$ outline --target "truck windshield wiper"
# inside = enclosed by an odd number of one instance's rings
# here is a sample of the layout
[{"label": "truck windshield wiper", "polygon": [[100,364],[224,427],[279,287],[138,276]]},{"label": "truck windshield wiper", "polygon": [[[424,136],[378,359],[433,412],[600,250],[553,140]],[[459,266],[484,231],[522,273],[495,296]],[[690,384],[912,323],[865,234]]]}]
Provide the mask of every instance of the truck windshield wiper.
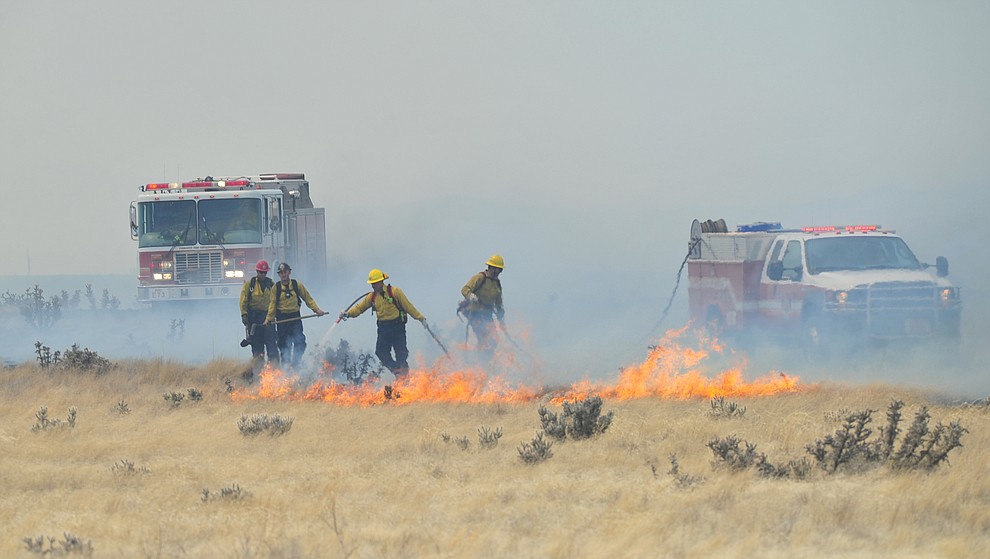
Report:
[{"label": "truck windshield wiper", "polygon": [[221,241],[221,236],[216,234],[212,232],[208,225],[205,215],[203,215],[201,219],[202,219],[204,231],[207,239],[209,239],[214,243],[218,245],[221,249],[226,250]]},{"label": "truck windshield wiper", "polygon": [[170,255],[179,244],[185,244],[186,238],[190,229],[193,217],[191,213],[186,226],[182,234],[174,237],[173,241],[168,253]]}]

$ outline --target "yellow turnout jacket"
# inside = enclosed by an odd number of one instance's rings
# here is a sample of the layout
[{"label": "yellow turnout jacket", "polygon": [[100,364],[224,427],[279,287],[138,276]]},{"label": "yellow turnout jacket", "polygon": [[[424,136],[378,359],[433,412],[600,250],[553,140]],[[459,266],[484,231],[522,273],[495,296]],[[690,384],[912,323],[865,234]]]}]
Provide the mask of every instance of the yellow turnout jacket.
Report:
[{"label": "yellow turnout jacket", "polygon": [[[270,322],[275,321],[277,314],[288,314],[300,312],[301,308],[300,299],[312,310],[315,312],[321,311],[319,307],[308,291],[302,283],[291,279],[288,283],[278,282],[270,290],[270,300],[266,319]],[[276,293],[279,295],[276,302]]]},{"label": "yellow turnout jacket", "polygon": [[504,315],[504,310],[502,296],[502,290],[500,282],[497,278],[490,278],[483,272],[479,272],[471,277],[461,291],[462,295],[466,298],[473,292],[478,298],[477,302],[469,301],[464,310],[468,312],[483,312],[494,313],[500,320]]},{"label": "yellow turnout jacket", "polygon": [[379,322],[388,321],[400,318],[400,308],[410,316],[419,321],[425,320],[424,316],[418,311],[401,289],[390,285],[385,287],[384,291],[377,295],[372,291],[346,312],[349,317],[357,317],[373,306]]},{"label": "yellow turnout jacket", "polygon": [[[248,314],[248,310],[255,311],[268,311],[270,304],[270,297],[274,286],[274,282],[267,278],[262,280],[256,277],[244,282],[240,297],[240,310],[242,315]],[[254,283],[254,289],[251,291],[251,283]]]}]

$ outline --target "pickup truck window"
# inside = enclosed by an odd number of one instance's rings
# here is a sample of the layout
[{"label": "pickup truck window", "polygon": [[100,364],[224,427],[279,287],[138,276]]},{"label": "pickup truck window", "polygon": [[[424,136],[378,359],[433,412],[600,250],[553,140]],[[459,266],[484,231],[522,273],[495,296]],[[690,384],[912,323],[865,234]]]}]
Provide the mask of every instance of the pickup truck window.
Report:
[{"label": "pickup truck window", "polygon": [[793,239],[787,243],[782,260],[783,271],[781,279],[794,281],[800,279],[802,267],[801,242]]},{"label": "pickup truck window", "polygon": [[900,269],[921,269],[922,266],[904,241],[898,237],[862,236],[845,236],[824,238],[810,239],[805,242],[807,267],[810,274],[833,271],[848,270]]},{"label": "pickup truck window", "polygon": [[783,246],[783,240],[777,240],[774,245],[772,251],[769,261],[773,262],[778,260],[780,252]]}]

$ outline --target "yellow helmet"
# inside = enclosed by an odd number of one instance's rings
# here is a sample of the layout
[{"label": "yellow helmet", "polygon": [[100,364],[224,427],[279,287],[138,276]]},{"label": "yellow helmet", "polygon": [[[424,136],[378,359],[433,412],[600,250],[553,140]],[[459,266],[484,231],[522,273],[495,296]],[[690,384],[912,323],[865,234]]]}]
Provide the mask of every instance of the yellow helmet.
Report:
[{"label": "yellow helmet", "polygon": [[504,268],[504,261],[502,256],[498,254],[494,254],[486,261],[486,265],[502,269]]},{"label": "yellow helmet", "polygon": [[372,269],[369,273],[368,279],[367,283],[372,284],[388,279],[389,276],[380,270],[378,269]]}]

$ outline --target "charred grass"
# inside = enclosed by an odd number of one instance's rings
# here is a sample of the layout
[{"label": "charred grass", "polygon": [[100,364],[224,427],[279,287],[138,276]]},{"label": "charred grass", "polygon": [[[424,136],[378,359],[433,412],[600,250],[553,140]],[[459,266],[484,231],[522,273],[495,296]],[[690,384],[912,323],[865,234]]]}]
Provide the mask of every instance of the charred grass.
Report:
[{"label": "charred grass", "polygon": [[[6,491],[0,502],[0,557],[28,557],[78,541],[93,557],[601,557],[826,557],[974,557],[990,545],[990,480],[983,473],[990,457],[990,405],[952,405],[929,395],[888,386],[825,387],[799,394],[735,400],[745,414],[713,418],[710,400],[603,401],[599,411],[610,423],[585,437],[542,438],[553,443],[551,456],[532,464],[520,459],[519,448],[543,430],[540,408],[563,417],[564,407],[547,402],[484,405],[431,404],[342,407],[312,402],[253,401],[236,403],[228,397],[228,382],[242,371],[244,363],[219,361],[198,368],[165,361],[125,362],[100,374],[54,374],[31,364],[4,371],[0,389],[0,478]],[[817,467],[805,479],[768,479],[752,468],[716,468],[708,441],[733,437],[750,442],[777,463],[809,458],[807,446],[838,430],[850,413],[873,408],[879,423],[891,400],[904,402],[902,430],[925,405],[933,423],[959,421],[969,432],[938,468],[913,470],[884,467],[828,473]],[[243,436],[240,419],[291,419],[279,436]],[[41,406],[60,417],[75,407],[73,428],[33,430]],[[181,406],[170,406],[161,399],[166,392],[187,394]],[[201,398],[189,406],[188,387],[195,387]]]}]

